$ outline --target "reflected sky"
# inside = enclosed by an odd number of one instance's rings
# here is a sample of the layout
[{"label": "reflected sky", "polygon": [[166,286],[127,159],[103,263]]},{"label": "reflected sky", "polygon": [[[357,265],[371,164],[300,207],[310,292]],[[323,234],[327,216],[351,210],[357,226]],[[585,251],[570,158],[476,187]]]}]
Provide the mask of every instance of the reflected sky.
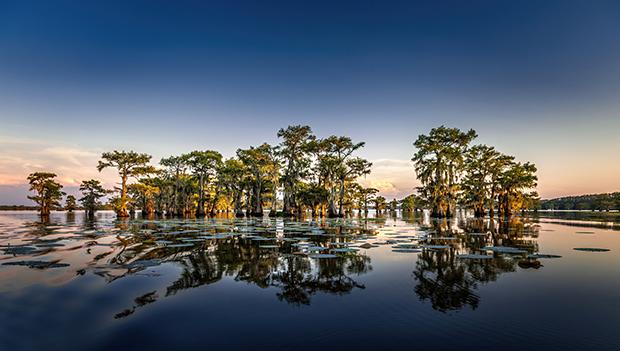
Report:
[{"label": "reflected sky", "polygon": [[[366,348],[408,343],[441,349],[485,345],[515,349],[534,344],[551,349],[617,349],[620,344],[616,331],[620,307],[617,301],[620,242],[619,231],[593,226],[586,228],[572,226],[564,219],[516,218],[508,222],[475,219],[431,220],[422,214],[414,217],[356,218],[333,221],[286,221],[271,219],[142,220],[116,221],[112,212],[99,212],[96,221],[88,221],[80,214],[53,213],[49,223],[39,223],[35,213],[3,212],[0,216],[0,315],[2,348],[19,349],[54,346],[64,349],[156,348],[210,346],[286,348],[304,339],[301,349],[344,346]],[[583,252],[574,248],[607,248],[609,252]],[[37,329],[37,339],[26,337]]]}]

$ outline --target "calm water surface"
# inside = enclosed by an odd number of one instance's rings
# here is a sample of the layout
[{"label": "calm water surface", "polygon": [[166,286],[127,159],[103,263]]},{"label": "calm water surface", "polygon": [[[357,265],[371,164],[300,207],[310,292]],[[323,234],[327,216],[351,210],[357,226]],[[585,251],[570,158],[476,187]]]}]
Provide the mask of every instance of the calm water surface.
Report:
[{"label": "calm water surface", "polygon": [[[140,220],[116,221],[112,213],[101,212],[93,222],[78,214],[54,213],[48,223],[41,223],[34,212],[0,212],[0,350],[209,349],[385,349],[474,349],[620,350],[620,230],[604,220],[591,223],[578,218],[560,219],[547,214],[540,218],[520,218],[507,222],[467,219],[433,221],[426,217],[362,219],[317,222],[264,219]],[[606,249],[611,251],[582,251],[574,248]]]}]

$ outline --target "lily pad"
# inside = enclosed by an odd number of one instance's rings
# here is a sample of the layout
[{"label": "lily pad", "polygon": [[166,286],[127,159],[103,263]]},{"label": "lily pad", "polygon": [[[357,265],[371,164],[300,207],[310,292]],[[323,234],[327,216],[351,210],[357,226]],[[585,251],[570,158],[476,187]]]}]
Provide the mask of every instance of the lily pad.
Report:
[{"label": "lily pad", "polygon": [[339,256],[332,254],[315,254],[308,256],[315,259],[331,259],[336,258]]},{"label": "lily pad", "polygon": [[527,256],[527,258],[532,259],[536,259],[553,258],[559,258],[563,257],[559,255],[547,254],[543,254],[538,253],[534,254],[531,254]]},{"label": "lily pad", "polygon": [[436,250],[447,249],[451,247],[447,245],[426,245],[422,247],[426,249],[438,249]]},{"label": "lily pad", "polygon": [[463,254],[455,256],[460,259],[471,259],[475,260],[482,259],[491,259],[494,257],[490,255],[476,254]]},{"label": "lily pad", "polygon": [[34,244],[38,247],[42,247],[46,248],[51,247],[62,247],[66,245],[60,243],[56,243],[52,242],[53,243],[48,243],[42,242],[44,243],[36,243]]},{"label": "lily pad", "polygon": [[38,250],[36,248],[29,246],[8,246],[2,249],[4,253],[9,255],[13,255],[30,254],[34,253]]},{"label": "lily pad", "polygon": [[333,252],[340,253],[346,253],[359,251],[358,249],[352,248],[335,248],[337,249],[332,249]]},{"label": "lily pad", "polygon": [[392,252],[403,253],[417,253],[422,252],[422,250],[418,248],[395,248],[397,249],[393,249]]},{"label": "lily pad", "polygon": [[514,254],[522,254],[527,253],[527,251],[512,247],[500,246],[487,246],[482,248],[482,250],[491,251],[499,253]]},{"label": "lily pad", "polygon": [[276,239],[274,238],[257,237],[254,237],[253,236],[252,241],[268,241]]},{"label": "lily pad", "polygon": [[175,244],[167,245],[167,247],[172,248],[190,247],[194,246],[194,244],[188,243],[181,243],[179,244]]},{"label": "lily pad", "polygon": [[329,249],[330,248],[319,246],[311,246],[307,247],[307,250],[312,251],[324,251]]},{"label": "lily pad", "polygon": [[573,248],[573,250],[581,251],[594,252],[606,252],[611,251],[610,249],[602,248]]},{"label": "lily pad", "polygon": [[26,266],[30,268],[43,269],[52,268],[56,268],[67,267],[71,264],[54,262],[42,261],[17,261],[15,262],[6,262],[1,265],[9,265]]},{"label": "lily pad", "polygon": [[378,247],[378,245],[373,245],[369,243],[366,243],[361,245],[358,247],[365,249],[369,249],[374,247]]},{"label": "lily pad", "polygon": [[400,249],[404,248],[411,249],[419,249],[419,245],[415,244],[398,244],[394,246],[391,248]]},{"label": "lily pad", "polygon": [[298,247],[308,247],[312,245],[308,243],[293,243],[295,244],[291,244],[291,246]]}]

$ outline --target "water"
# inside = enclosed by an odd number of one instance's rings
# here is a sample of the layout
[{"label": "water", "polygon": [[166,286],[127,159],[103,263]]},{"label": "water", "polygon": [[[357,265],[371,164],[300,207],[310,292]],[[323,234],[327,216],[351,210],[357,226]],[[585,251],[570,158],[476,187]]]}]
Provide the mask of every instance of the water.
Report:
[{"label": "water", "polygon": [[[204,220],[116,221],[112,213],[101,211],[95,221],[88,221],[80,214],[54,213],[47,224],[41,223],[34,212],[0,212],[0,350],[44,349],[49,350],[172,349],[382,349],[427,348],[435,350],[483,348],[487,349],[620,350],[620,230],[599,220],[591,226],[577,218],[563,219],[547,214],[542,218],[521,218],[508,222],[467,219],[434,222],[427,217],[312,222],[306,221],[211,219]],[[534,253],[562,256],[557,258],[527,258]],[[607,252],[578,251],[573,248],[605,248]],[[463,254],[492,255],[475,259],[458,256]]]}]

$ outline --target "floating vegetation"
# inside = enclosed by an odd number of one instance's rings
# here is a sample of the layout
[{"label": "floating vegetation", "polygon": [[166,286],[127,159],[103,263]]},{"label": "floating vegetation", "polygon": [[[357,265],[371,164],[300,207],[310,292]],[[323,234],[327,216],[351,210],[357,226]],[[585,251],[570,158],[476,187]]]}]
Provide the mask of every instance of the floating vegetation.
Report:
[{"label": "floating vegetation", "polygon": [[518,262],[518,266],[521,268],[526,269],[530,269],[530,268],[534,269],[538,269],[542,267],[543,266],[540,261],[536,260],[522,260]]},{"label": "floating vegetation", "polygon": [[195,245],[191,243],[190,243],[181,243],[177,244],[175,244],[167,245],[166,247],[170,248],[174,248],[191,247]]},{"label": "floating vegetation", "polygon": [[48,248],[53,247],[62,247],[66,246],[64,244],[56,243],[36,243],[35,245],[38,247]]},{"label": "floating vegetation", "polygon": [[294,243],[292,244],[291,245],[291,246],[298,247],[307,247],[312,245],[308,243]]},{"label": "floating vegetation", "polygon": [[254,241],[268,241],[275,240],[275,238],[269,238],[261,237],[257,236],[259,237],[252,237],[251,240]]},{"label": "floating vegetation", "polygon": [[574,233],[579,234],[595,234],[595,232],[591,231],[577,231]]},{"label": "floating vegetation", "polygon": [[126,265],[126,267],[131,268],[142,268],[154,266],[157,266],[161,264],[161,261],[153,259],[154,260],[138,260],[130,263]]},{"label": "floating vegetation", "polygon": [[487,246],[482,248],[481,249],[481,250],[490,251],[497,252],[495,253],[516,254],[523,254],[527,253],[527,251],[520,249],[512,247],[500,246]]},{"label": "floating vegetation", "polygon": [[610,249],[602,248],[574,248],[572,249],[578,251],[595,252],[606,252],[611,251]]},{"label": "floating vegetation", "polygon": [[546,254],[534,253],[536,254],[531,254],[527,256],[527,258],[532,259],[547,259],[556,258],[560,258],[563,256],[550,254]]},{"label": "floating vegetation", "polygon": [[27,246],[7,246],[3,249],[4,253],[4,254],[13,255],[23,255],[32,254],[38,251],[35,247]]},{"label": "floating vegetation", "polygon": [[393,248],[400,249],[400,248],[417,249],[419,248],[419,245],[415,244],[398,244],[392,247]]},{"label": "floating vegetation", "polygon": [[329,250],[329,248],[328,247],[318,246],[308,246],[307,249],[309,251],[322,251]]},{"label": "floating vegetation", "polygon": [[340,253],[347,253],[359,251],[358,249],[354,248],[335,248],[337,249],[332,249],[333,252]]},{"label": "floating vegetation", "polygon": [[460,259],[467,259],[478,260],[491,259],[494,257],[490,255],[478,254],[461,254],[456,256],[456,257]]},{"label": "floating vegetation", "polygon": [[52,262],[44,261],[37,261],[31,260],[33,261],[24,261],[6,262],[1,265],[3,265],[28,266],[26,267],[38,269],[57,268],[67,267],[71,264],[63,263],[58,263],[58,261],[50,261]]},{"label": "floating vegetation", "polygon": [[181,238],[181,241],[186,242],[201,242],[205,240],[201,238],[200,238]]},{"label": "floating vegetation", "polygon": [[425,245],[421,247],[425,249],[438,250],[448,249],[451,247],[447,245]]},{"label": "floating vegetation", "polygon": [[397,249],[392,249],[392,252],[401,253],[417,253],[422,252],[422,249],[416,248],[395,248]]},{"label": "floating vegetation", "polygon": [[333,254],[313,254],[308,257],[315,259],[329,259],[338,258],[338,256]]},{"label": "floating vegetation", "polygon": [[369,249],[374,247],[378,247],[380,245],[374,245],[369,243],[365,243],[361,245],[358,247],[365,249]]}]

